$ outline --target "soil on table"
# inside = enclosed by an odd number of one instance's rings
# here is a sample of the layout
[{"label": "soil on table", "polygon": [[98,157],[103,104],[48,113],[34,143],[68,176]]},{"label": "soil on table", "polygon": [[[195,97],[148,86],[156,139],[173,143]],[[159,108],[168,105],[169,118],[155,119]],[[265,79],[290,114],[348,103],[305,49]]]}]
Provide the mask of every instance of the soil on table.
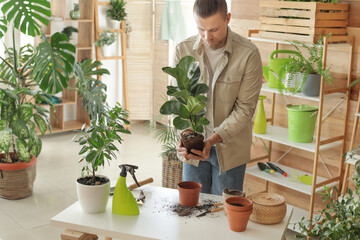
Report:
[{"label": "soil on table", "polygon": [[[184,130],[181,134],[181,140],[182,146],[186,148],[189,154],[191,153],[191,149],[194,149],[202,151],[203,150],[204,142],[204,136],[201,134],[197,133],[192,130],[188,129],[189,130]],[[193,152],[192,154],[194,154]]]},{"label": "soil on table", "polygon": [[79,183],[85,185],[99,185],[106,184],[109,180],[109,179],[104,177],[100,177],[96,176],[95,179],[95,183],[92,182],[92,178],[91,176],[87,176],[87,177],[80,178],[76,181]]},{"label": "soil on table", "polygon": [[183,217],[187,217],[196,216],[210,209],[213,209],[219,207],[217,206],[212,206],[217,202],[215,202],[211,200],[206,200],[202,205],[190,207],[183,206],[179,204],[169,206],[170,210],[174,213],[175,213],[179,216]]}]

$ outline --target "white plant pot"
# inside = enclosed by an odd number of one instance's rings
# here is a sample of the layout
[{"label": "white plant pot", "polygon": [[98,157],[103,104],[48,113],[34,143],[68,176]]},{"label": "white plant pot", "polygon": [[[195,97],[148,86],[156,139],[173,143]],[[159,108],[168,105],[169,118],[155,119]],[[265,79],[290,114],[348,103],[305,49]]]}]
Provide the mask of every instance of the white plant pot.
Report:
[{"label": "white plant pot", "polygon": [[70,38],[70,43],[71,43],[76,46],[77,46],[78,42],[78,33],[72,33],[71,37]]},{"label": "white plant pot", "polygon": [[[84,212],[89,213],[100,213],[105,211],[107,206],[110,192],[110,181],[109,181],[105,184],[101,185],[84,185],[77,182],[76,183],[77,193],[78,199],[82,208]],[[96,176],[103,177],[104,177],[110,180],[105,176],[99,175]]]},{"label": "white plant pot", "polygon": [[121,21],[114,20],[112,19],[108,19],[108,25],[110,29],[116,29],[114,30],[120,29],[120,27]]},{"label": "white plant pot", "polygon": [[106,46],[101,47],[102,55],[104,57],[109,57],[113,56],[114,52],[113,54],[111,45],[107,46],[109,45],[104,45]]}]

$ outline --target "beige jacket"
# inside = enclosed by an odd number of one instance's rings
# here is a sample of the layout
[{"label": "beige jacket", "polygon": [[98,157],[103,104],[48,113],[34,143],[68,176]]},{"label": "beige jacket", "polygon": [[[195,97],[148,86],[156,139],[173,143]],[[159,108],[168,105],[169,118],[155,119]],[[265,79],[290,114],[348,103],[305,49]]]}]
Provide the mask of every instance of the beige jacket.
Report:
[{"label": "beige jacket", "polygon": [[[220,169],[220,173],[242,165],[250,160],[250,152],[252,137],[252,119],[257,103],[262,83],[262,65],[260,55],[256,46],[248,40],[233,32],[228,27],[228,34],[223,57],[220,61],[214,73],[214,79],[215,83],[213,91],[213,119],[208,119],[214,123],[214,132],[220,135],[223,141],[217,144],[216,147]],[[175,62],[178,63],[181,58],[188,55],[193,56],[199,63],[201,74],[199,81],[208,84],[209,80],[208,72],[207,68],[204,64],[205,58],[204,54],[203,43],[200,36],[196,35],[185,40],[176,46],[176,51]]]}]

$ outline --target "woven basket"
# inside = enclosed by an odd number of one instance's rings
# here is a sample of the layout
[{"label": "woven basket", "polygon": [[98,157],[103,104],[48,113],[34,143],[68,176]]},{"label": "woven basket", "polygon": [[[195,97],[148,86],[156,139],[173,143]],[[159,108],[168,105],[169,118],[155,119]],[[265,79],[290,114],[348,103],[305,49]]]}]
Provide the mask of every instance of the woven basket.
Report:
[{"label": "woven basket", "polygon": [[178,160],[172,160],[167,157],[162,157],[163,162],[162,177],[162,185],[163,187],[177,189],[177,184],[182,181],[182,162]]},{"label": "woven basket", "polygon": [[[0,197],[7,199],[13,200],[25,198],[31,196],[33,192],[33,186],[36,176],[36,158],[34,157],[30,163],[19,163],[26,168],[17,169],[15,170],[4,168],[0,166]],[[18,163],[10,164],[10,165],[16,165]],[[14,168],[13,166],[10,168]],[[25,166],[27,165],[30,167]]]},{"label": "woven basket", "polygon": [[286,214],[286,207],[285,198],[279,194],[269,193],[258,193],[249,197],[253,202],[253,212],[250,218],[251,221],[262,224],[275,224],[281,222],[284,218]]}]

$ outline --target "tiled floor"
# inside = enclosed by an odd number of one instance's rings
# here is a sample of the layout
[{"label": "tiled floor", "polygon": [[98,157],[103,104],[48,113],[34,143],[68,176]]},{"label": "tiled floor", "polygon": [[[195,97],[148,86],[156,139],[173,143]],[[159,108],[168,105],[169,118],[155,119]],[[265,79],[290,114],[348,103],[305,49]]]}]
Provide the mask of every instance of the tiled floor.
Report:
[{"label": "tiled floor", "polygon": [[[75,184],[75,180],[80,176],[82,164],[77,163],[78,157],[79,146],[71,141],[75,133],[63,133],[42,137],[43,149],[41,154],[38,159],[37,168],[37,175],[35,183],[33,196],[20,200],[11,201],[0,198],[0,240],[18,240],[22,239],[31,240],[51,240],[60,239],[60,234],[64,230],[50,226],[49,220],[58,213],[73,203],[77,200]],[[140,166],[136,173],[138,180],[142,180],[153,176],[155,186],[161,186],[161,158],[158,156],[161,148],[160,144],[155,141],[145,129],[143,122],[135,122],[132,126],[132,135],[124,135],[124,143],[119,147],[120,151],[118,159],[113,161],[98,172],[106,175],[115,181],[119,174],[119,170],[117,166],[122,163],[130,163]],[[294,239],[292,231],[287,231],[286,236],[287,239]],[[134,183],[128,177],[128,184]]]}]

